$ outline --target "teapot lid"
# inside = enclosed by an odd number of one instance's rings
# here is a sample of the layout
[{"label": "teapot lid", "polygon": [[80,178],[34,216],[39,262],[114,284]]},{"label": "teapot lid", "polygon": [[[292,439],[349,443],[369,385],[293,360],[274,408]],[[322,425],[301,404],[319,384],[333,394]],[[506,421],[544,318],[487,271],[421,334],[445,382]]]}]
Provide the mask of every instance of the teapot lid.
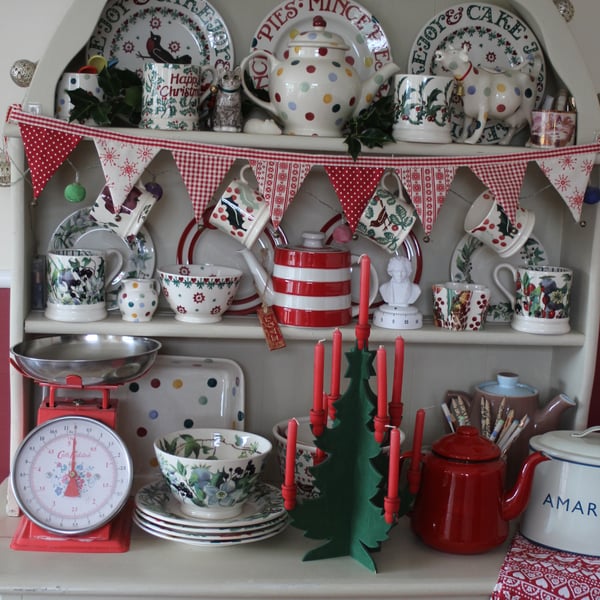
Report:
[{"label": "teapot lid", "polygon": [[459,426],[456,432],[444,436],[434,443],[432,447],[433,452],[442,457],[455,460],[474,462],[481,462],[495,460],[499,458],[500,454],[500,449],[496,444],[481,435],[478,429],[472,426]]},{"label": "teapot lid", "polygon": [[302,46],[305,47],[315,47],[332,48],[347,51],[349,47],[341,36],[330,31],[326,30],[327,23],[322,16],[318,15],[313,18],[313,30],[302,32],[293,38],[288,45],[288,47]]},{"label": "teapot lid", "polygon": [[517,374],[508,372],[499,372],[496,381],[485,382],[477,386],[477,390],[490,394],[509,397],[522,397],[536,395],[539,391],[532,386],[519,382],[519,377]]}]

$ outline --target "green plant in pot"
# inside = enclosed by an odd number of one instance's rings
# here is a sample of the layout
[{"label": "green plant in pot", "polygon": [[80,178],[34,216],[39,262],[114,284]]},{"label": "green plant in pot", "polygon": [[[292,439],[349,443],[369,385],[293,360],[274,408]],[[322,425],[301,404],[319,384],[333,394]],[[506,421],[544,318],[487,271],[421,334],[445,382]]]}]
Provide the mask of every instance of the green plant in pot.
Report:
[{"label": "green plant in pot", "polygon": [[105,92],[102,100],[80,88],[67,92],[73,105],[70,115],[69,121],[84,122],[88,119],[92,119],[96,124],[104,126],[124,126],[137,127],[141,118],[142,92],[142,82],[137,74],[130,70],[111,67],[102,70],[98,75],[98,85]]}]

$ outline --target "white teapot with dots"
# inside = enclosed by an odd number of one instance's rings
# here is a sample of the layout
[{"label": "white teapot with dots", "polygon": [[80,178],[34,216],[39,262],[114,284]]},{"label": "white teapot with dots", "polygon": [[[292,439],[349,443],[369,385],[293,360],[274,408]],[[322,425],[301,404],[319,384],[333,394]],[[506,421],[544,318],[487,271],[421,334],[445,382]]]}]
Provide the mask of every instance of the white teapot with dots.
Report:
[{"label": "white teapot with dots", "polygon": [[242,72],[251,67],[254,79],[262,68],[264,73],[268,73],[270,101],[265,101],[249,88],[243,77],[242,84],[246,93],[250,99],[273,116],[282,126],[285,134],[311,136],[340,137],[346,122],[372,103],[379,88],[391,77],[402,70],[393,63],[386,63],[366,81],[361,81],[357,72],[346,59],[346,51],[350,48],[342,37],[326,30],[326,21],[319,15],[313,19],[314,30],[301,33],[290,42],[282,61],[269,53],[258,50],[243,59],[240,65]]}]

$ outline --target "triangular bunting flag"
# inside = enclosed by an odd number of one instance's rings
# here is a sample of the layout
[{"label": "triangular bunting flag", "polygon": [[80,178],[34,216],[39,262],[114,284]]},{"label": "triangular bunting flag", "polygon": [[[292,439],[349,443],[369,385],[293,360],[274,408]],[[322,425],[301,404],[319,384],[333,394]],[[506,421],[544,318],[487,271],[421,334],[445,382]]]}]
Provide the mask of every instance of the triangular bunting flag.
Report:
[{"label": "triangular bunting flag", "polygon": [[116,212],[118,213],[127,196],[147,166],[159,152],[160,148],[137,143],[127,143],[105,138],[94,138],[95,143],[107,184],[111,191],[111,195]]},{"label": "triangular bunting flag", "polygon": [[199,224],[203,224],[203,214],[214,193],[234,162],[235,156],[224,156],[173,150],[172,154],[191,199],[193,209],[196,220]]},{"label": "triangular bunting flag", "polygon": [[372,196],[385,170],[384,168],[372,168],[333,166],[325,166],[326,171],[340,201],[347,221],[350,228],[354,232],[367,203]]},{"label": "triangular bunting flag", "polygon": [[447,194],[449,188],[454,178],[457,166],[441,165],[443,166],[416,166],[398,167],[396,170],[419,216],[426,235],[430,234]]},{"label": "triangular bunting flag", "polygon": [[552,158],[535,160],[550,182],[561,196],[569,208],[575,220],[580,220],[584,195],[594,164],[596,152],[573,155],[564,155]]},{"label": "triangular bunting flag", "polygon": [[20,130],[31,175],[33,190],[33,197],[37,198],[52,176],[82,139],[82,136],[29,125],[23,123],[19,123]]},{"label": "triangular bunting flag", "polygon": [[277,228],[287,209],[312,166],[310,163],[291,161],[268,160],[249,158],[249,162],[252,167],[261,192],[265,199],[269,203],[271,220],[274,226]]},{"label": "triangular bunting flag", "polygon": [[473,172],[490,191],[503,209],[509,219],[514,222],[516,219],[516,212],[519,206],[519,197],[521,188],[527,165],[527,161],[523,160],[489,162],[484,159],[479,160],[475,159],[469,161],[468,166]]}]

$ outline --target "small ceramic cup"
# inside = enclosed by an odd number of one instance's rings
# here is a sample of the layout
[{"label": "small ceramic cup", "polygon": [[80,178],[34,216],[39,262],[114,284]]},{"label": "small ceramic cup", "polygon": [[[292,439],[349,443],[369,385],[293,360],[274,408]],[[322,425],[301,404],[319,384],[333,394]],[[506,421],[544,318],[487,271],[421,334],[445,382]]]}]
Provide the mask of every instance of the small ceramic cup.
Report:
[{"label": "small ceramic cup", "polygon": [[441,143],[452,143],[451,111],[450,107],[455,81],[453,77],[416,74],[399,74],[394,76],[395,100],[399,111],[398,116],[393,128],[393,136],[398,141],[407,141]]},{"label": "small ceramic cup", "polygon": [[560,148],[572,145],[574,144],[576,125],[576,113],[563,111],[541,110],[531,112],[530,138],[526,146],[540,148]]},{"label": "small ceramic cup", "polygon": [[160,285],[155,279],[149,279],[127,278],[122,281],[118,296],[118,306],[124,321],[133,322],[150,322],[153,316],[158,307]]},{"label": "small ceramic cup", "polygon": [[[412,229],[417,220],[416,208],[403,199],[402,186],[398,175],[393,171],[388,171],[383,177],[374,194],[368,202],[358,223],[356,232],[376,243],[391,254],[396,253],[402,245],[406,237]],[[395,186],[388,186],[387,180],[395,180]]]},{"label": "small ceramic cup", "polygon": [[55,250],[46,256],[47,304],[45,314],[48,319],[71,322],[81,322],[101,320],[107,316],[105,304],[106,288],[121,269],[123,260],[121,253],[113,249],[102,250],[90,249],[66,249]]},{"label": "small ceramic cup", "polygon": [[535,213],[519,207],[516,212],[516,218],[514,222],[510,221],[502,207],[495,199],[492,193],[486,190],[474,201],[466,215],[464,223],[465,231],[475,237],[502,257],[507,258],[519,252],[531,235],[535,222]]},{"label": "small ceramic cup", "polygon": [[208,221],[214,226],[238,241],[248,248],[252,247],[265,228],[270,217],[269,205],[261,194],[251,186],[245,176],[246,170],[251,169],[249,164],[242,168],[238,179],[234,179],[227,187],[213,208]]},{"label": "small ceramic cup", "polygon": [[[572,269],[556,266],[522,266],[516,267],[507,263],[501,263],[494,268],[493,277],[496,284],[509,300],[514,311],[511,325],[514,329],[528,333],[549,334],[560,334],[570,332],[570,302],[573,274]],[[508,271],[512,281],[512,288],[507,287],[499,274],[504,270]]]},{"label": "small ceramic cup", "polygon": [[[104,98],[104,93],[98,82],[98,75],[94,73],[82,73],[68,72],[63,74],[57,86],[56,93],[55,114],[56,118],[68,121],[73,105],[67,92],[76,90],[80,88],[101,100]],[[95,122],[91,119],[87,119],[86,123],[92,124]]]},{"label": "small ceramic cup", "polygon": [[145,62],[143,72],[142,105],[141,118],[139,126],[143,128],[173,130],[198,130],[200,126],[200,106],[210,94],[210,85],[203,86],[203,80],[206,74],[212,75],[210,81],[216,81],[215,69],[208,65],[199,66],[187,64]]},{"label": "small ceramic cup", "polygon": [[490,289],[484,285],[453,282],[437,283],[432,286],[433,302],[433,318],[435,326],[453,331],[479,331],[484,326],[490,297]]}]

